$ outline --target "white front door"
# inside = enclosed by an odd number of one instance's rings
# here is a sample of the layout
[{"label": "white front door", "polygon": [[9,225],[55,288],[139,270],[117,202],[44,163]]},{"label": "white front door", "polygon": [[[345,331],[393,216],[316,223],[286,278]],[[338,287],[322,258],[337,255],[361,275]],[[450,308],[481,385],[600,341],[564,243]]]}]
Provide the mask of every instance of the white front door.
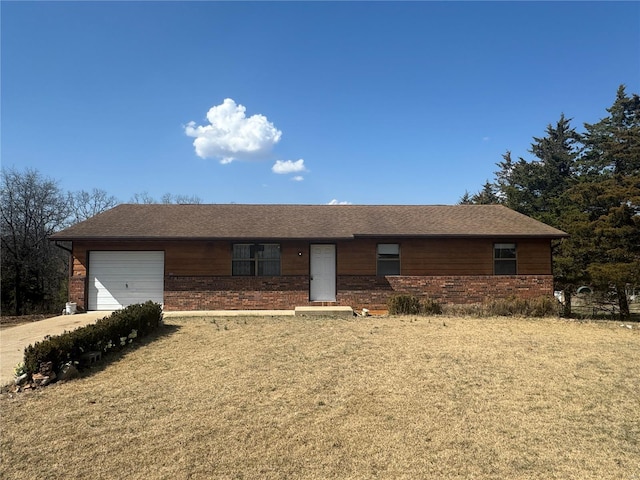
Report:
[{"label": "white front door", "polygon": [[310,301],[336,301],[336,264],[335,245],[316,244],[310,246]]}]

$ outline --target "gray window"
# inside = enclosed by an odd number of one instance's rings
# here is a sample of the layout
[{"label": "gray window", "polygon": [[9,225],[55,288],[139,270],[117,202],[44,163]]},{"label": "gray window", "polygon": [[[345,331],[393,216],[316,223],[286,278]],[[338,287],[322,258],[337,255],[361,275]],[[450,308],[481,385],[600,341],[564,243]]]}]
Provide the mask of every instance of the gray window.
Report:
[{"label": "gray window", "polygon": [[232,265],[232,275],[237,276],[280,276],[280,244],[233,244]]},{"label": "gray window", "polygon": [[377,244],[377,275],[383,276],[386,275],[400,275],[400,249],[399,244]]},{"label": "gray window", "polygon": [[517,274],[517,258],[516,243],[496,243],[494,246],[494,273],[497,275],[513,275]]}]

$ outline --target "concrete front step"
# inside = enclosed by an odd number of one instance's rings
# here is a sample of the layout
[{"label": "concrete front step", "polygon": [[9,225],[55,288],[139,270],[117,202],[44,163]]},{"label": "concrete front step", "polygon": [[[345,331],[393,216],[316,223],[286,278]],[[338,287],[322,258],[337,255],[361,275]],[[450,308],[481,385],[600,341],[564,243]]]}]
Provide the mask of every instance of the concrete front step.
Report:
[{"label": "concrete front step", "polygon": [[299,306],[295,308],[295,316],[303,316],[326,317],[341,317],[348,318],[354,316],[354,313],[352,307],[346,306]]}]

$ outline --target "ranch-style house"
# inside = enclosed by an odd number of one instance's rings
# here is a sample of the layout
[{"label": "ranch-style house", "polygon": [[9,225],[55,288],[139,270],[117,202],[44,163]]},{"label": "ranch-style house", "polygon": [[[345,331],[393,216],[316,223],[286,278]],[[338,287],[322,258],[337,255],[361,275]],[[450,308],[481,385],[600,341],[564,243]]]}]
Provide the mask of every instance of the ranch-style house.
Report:
[{"label": "ranch-style house", "polygon": [[453,304],[479,303],[486,299],[515,296],[529,298],[553,294],[551,243],[567,234],[503,206],[487,205],[428,206],[416,205],[272,205],[215,204],[205,205],[123,204],[53,235],[51,239],[71,252],[69,299],[81,310],[112,310],[151,299],[163,305],[165,310],[292,309],[298,306],[349,306],[355,309],[385,309],[389,297],[398,294],[411,294]]}]

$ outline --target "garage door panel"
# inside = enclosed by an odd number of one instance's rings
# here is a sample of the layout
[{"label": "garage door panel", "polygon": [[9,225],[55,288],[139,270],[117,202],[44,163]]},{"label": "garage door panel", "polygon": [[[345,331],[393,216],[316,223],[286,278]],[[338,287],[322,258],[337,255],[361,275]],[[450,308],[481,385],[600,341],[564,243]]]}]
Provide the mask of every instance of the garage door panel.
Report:
[{"label": "garage door panel", "polygon": [[164,276],[164,252],[158,251],[134,251],[130,252],[118,251],[110,251],[106,252],[92,251],[89,258],[89,310],[110,310],[119,309],[135,303],[141,303],[151,300],[158,303],[163,304]]}]

